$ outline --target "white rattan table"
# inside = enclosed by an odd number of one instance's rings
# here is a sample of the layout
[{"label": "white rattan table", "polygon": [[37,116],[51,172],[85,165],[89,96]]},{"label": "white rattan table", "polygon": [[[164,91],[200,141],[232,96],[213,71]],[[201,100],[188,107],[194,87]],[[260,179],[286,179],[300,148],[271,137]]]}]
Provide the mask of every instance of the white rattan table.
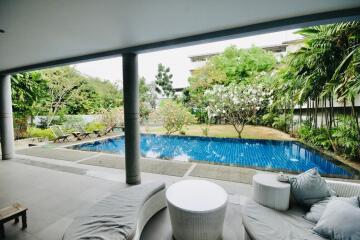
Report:
[{"label": "white rattan table", "polygon": [[278,181],[277,175],[269,174],[256,174],[253,178],[253,199],[258,203],[267,207],[278,210],[287,210],[289,206],[290,194],[290,184]]},{"label": "white rattan table", "polygon": [[226,208],[228,200],[228,196],[224,189],[214,183],[203,180],[183,180],[172,185],[166,190],[166,195],[173,233],[174,238],[177,240],[217,240],[222,238],[222,234]]}]

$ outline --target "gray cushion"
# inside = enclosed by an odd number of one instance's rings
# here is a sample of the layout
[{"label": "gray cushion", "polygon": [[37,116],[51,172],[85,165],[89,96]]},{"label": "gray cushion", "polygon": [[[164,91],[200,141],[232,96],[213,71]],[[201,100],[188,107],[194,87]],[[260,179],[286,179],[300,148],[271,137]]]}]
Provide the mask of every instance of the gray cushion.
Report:
[{"label": "gray cushion", "polygon": [[355,206],[347,201],[342,200],[344,199],[332,199],[328,204],[322,216],[314,228],[314,231],[323,236],[336,240],[360,240],[360,213],[359,202]]},{"label": "gray cushion", "polygon": [[273,209],[265,207],[257,203],[252,200],[248,200],[242,210],[243,224],[247,232],[251,239],[256,240],[323,240],[325,239],[312,231],[314,224],[308,221],[303,218],[305,212],[302,208],[296,207],[298,208],[293,207],[287,211],[277,211]]},{"label": "gray cushion", "polygon": [[[316,224],[318,222],[322,215],[327,205],[331,200],[336,198],[335,196],[333,196],[320,201],[312,205],[309,212],[306,213],[305,218],[306,219]],[[346,198],[342,197],[338,197],[337,199],[340,199],[346,201],[355,206],[358,206],[358,198],[356,197]]]},{"label": "gray cushion", "polygon": [[63,236],[63,240],[81,240],[85,239],[108,240],[121,240],[132,239],[136,231],[136,226],[138,213],[143,204],[152,196],[163,189],[165,189],[165,185],[162,183],[151,183],[136,186],[124,189],[120,189],[116,192],[97,203],[88,210],[76,217]]},{"label": "gray cushion", "polygon": [[291,192],[296,201],[300,205],[306,206],[310,207],[313,204],[326,198],[335,195],[335,193],[327,184],[325,180],[321,177],[316,168],[314,168],[294,177],[292,177],[289,179],[291,186]]}]

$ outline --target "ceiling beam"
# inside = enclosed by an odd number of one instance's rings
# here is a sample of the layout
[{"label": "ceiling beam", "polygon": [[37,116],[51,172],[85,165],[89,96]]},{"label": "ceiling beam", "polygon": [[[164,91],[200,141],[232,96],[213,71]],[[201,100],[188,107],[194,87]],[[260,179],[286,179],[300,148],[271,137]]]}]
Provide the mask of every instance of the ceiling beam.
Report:
[{"label": "ceiling beam", "polygon": [[131,52],[136,53],[140,53],[185,46],[222,40],[231,39],[259,34],[292,29],[317,25],[326,24],[344,21],[349,21],[360,20],[360,8],[353,8],[344,10],[334,11],[314,14],[283,19],[234,28],[184,37],[147,44],[126,48],[116,49],[109,51],[100,52],[84,55],[33,64],[0,71],[0,75],[9,74],[46,68],[82,62],[92,60],[100,59],[117,56],[121,56],[122,54]]}]

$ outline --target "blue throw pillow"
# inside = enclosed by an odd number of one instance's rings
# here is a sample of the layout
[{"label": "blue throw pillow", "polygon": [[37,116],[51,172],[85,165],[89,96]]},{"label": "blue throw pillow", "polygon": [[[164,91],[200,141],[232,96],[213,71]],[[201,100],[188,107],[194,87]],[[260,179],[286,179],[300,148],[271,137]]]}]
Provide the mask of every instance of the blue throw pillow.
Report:
[{"label": "blue throw pillow", "polygon": [[325,180],[321,177],[316,168],[314,168],[294,177],[290,177],[289,181],[291,185],[291,192],[297,203],[301,205],[309,207],[313,204],[322,200],[328,197],[335,196],[335,192],[329,187]]},{"label": "blue throw pillow", "polygon": [[320,219],[316,225],[313,230],[317,233],[321,235],[330,239],[339,240],[360,240],[360,214],[359,201],[356,206],[340,198],[335,198],[330,201],[326,207]]}]

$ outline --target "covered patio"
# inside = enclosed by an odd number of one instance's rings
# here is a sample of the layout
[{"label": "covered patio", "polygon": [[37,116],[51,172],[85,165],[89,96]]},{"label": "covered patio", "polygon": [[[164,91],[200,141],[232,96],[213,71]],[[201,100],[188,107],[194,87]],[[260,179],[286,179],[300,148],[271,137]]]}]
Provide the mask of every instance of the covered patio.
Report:
[{"label": "covered patio", "polygon": [[[343,1],[339,0],[329,2],[325,0],[293,2],[280,0],[275,3],[264,0],[247,1],[171,1],[112,1],[100,2],[96,1],[46,2],[38,0],[26,2],[6,0],[0,3],[0,129],[2,160],[10,160],[0,162],[0,205],[4,206],[17,201],[24,203],[29,209],[29,228],[25,231],[19,231],[16,226],[7,225],[7,239],[60,239],[66,228],[79,211],[83,210],[110,194],[113,190],[156,180],[164,181],[168,185],[185,178],[197,178],[189,175],[171,176],[146,172],[141,172],[139,117],[138,70],[137,55],[142,53],[181,46],[253,35],[263,33],[321,24],[360,19],[360,3],[356,0]],[[10,74],[104,58],[122,55],[124,69],[122,73],[124,92],[125,150],[124,168],[110,169],[88,164],[81,165],[59,159],[54,162],[46,162],[36,157],[23,157],[15,154]],[[247,184],[214,180],[226,190],[229,195],[229,205],[225,219],[224,239],[242,239],[242,230],[238,227],[241,223],[240,206],[246,197],[251,195],[251,186]],[[167,209],[160,211],[146,226],[141,239],[171,239],[171,231]]]},{"label": "covered patio", "polygon": [[[114,190],[128,187],[124,182],[125,174],[123,170],[87,165],[83,165],[63,160],[54,160],[36,157],[31,157],[23,155],[17,155],[12,160],[3,162],[0,167],[0,184],[2,192],[0,199],[0,205],[5,206],[19,201],[28,208],[28,227],[25,231],[20,230],[18,225],[10,223],[6,225],[6,239],[56,240],[61,238],[66,229],[71,223],[76,215],[85,210],[100,200],[110,195]],[[237,226],[241,223],[241,204],[246,200],[246,196],[251,197],[251,185],[217,180],[211,180],[223,187],[229,193],[229,203],[225,219],[224,240],[242,239],[242,229]],[[141,239],[152,240],[162,239],[167,240],[172,239],[170,222],[168,209],[164,209],[154,216],[144,229]],[[200,179],[192,176],[180,177],[142,172],[142,182],[163,181],[169,186],[175,182],[185,179]]]}]

